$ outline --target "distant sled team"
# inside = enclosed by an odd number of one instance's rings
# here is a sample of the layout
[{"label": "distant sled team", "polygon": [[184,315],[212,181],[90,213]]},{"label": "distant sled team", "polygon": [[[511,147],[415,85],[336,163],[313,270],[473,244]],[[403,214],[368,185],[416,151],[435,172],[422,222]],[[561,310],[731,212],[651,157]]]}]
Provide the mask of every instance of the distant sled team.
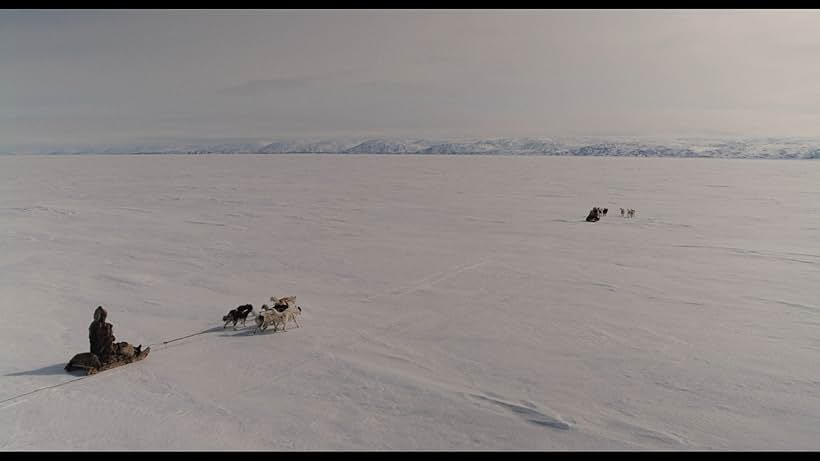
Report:
[{"label": "distant sled team", "polygon": [[[289,321],[295,323],[297,327],[300,327],[296,318],[302,314],[302,307],[295,305],[295,296],[281,298],[271,297],[272,307],[265,304],[261,305],[261,312],[254,316],[256,324],[253,334],[266,330],[269,326],[273,326],[275,332],[281,327],[284,332]],[[253,313],[253,307],[250,303],[231,310],[222,318],[226,322],[223,328],[227,328],[229,324],[233,323],[233,329],[236,330],[237,323],[241,322],[243,327],[249,315]]]},{"label": "distant sled team", "polygon": [[[599,221],[602,217],[606,216],[608,212],[608,208],[597,207],[593,207],[588,214],[586,218],[586,222],[595,222]],[[620,212],[622,217],[633,218],[635,214],[635,209],[628,209],[620,208]]]}]

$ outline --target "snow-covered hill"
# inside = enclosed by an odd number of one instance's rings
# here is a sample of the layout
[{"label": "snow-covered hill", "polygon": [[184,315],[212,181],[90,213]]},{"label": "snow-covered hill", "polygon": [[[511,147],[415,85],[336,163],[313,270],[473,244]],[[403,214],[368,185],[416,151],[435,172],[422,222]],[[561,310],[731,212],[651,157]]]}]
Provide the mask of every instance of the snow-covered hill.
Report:
[{"label": "snow-covered hill", "polygon": [[171,144],[130,145],[98,147],[64,147],[59,149],[39,148],[17,153],[60,154],[133,154],[169,154],[251,153],[266,154],[293,153],[466,155],[473,154],[492,155],[533,155],[631,157],[681,157],[772,159],[820,159],[820,139],[797,139],[781,138],[722,140],[682,139],[658,140],[650,141],[639,138],[627,139],[578,138],[574,139],[502,138],[453,141],[414,139],[376,138],[372,139],[271,140],[267,141]]}]

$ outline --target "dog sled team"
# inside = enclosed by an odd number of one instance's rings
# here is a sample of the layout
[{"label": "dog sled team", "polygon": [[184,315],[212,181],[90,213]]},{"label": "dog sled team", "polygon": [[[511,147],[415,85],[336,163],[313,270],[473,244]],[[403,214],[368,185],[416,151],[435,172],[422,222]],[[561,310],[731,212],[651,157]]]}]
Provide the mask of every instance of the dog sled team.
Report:
[{"label": "dog sled team", "polygon": [[[107,312],[101,305],[94,312],[94,320],[89,327],[90,351],[75,354],[65,367],[65,371],[84,370],[89,375],[142,360],[147,357],[151,350],[150,346],[144,349],[140,345],[136,347],[126,342],[116,342],[113,333],[113,324],[106,322]],[[271,297],[272,307],[264,304],[260,313],[255,316],[257,326],[253,333],[266,330],[271,324],[275,332],[281,327],[284,332],[289,321],[300,327],[296,318],[301,315],[303,309],[295,304],[295,296],[281,298]],[[222,318],[225,323],[224,328],[233,323],[234,331],[240,321],[244,327],[248,316],[253,312],[253,305],[247,304],[231,310]]]},{"label": "dog sled team", "polygon": [[[297,317],[301,315],[302,311],[302,307],[295,305],[295,296],[279,298],[272,296],[270,299],[272,305],[262,304],[260,312],[253,316],[257,325],[252,334],[263,332],[269,327],[273,326],[275,332],[281,327],[285,332],[288,322],[292,322],[299,328]],[[253,307],[250,303],[231,310],[222,319],[226,322],[223,328],[227,328],[229,324],[233,323],[233,329],[236,330],[237,323],[241,322],[243,327],[249,315],[253,313]]]},{"label": "dog sled team", "polygon": [[[609,208],[593,207],[586,218],[586,222],[595,222],[599,221],[602,217],[607,215]],[[622,217],[633,218],[635,214],[635,209],[628,209],[620,208],[620,213]]]}]

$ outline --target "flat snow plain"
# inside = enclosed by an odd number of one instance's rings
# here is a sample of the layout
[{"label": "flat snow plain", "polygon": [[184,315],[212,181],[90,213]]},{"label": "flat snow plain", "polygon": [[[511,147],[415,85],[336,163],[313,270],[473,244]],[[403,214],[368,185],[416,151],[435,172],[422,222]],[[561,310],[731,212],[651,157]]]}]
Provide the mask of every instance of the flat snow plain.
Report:
[{"label": "flat snow plain", "polygon": [[[104,156],[0,156],[0,450],[741,450],[820,450],[820,161],[474,156],[306,155]],[[107,307],[117,340],[150,344],[205,330],[205,334],[153,348],[147,360],[13,400],[9,397],[77,378],[62,369],[69,357],[88,348],[87,329],[97,304]],[[252,327],[222,330],[221,318],[229,309],[249,302],[257,308],[271,296],[295,295],[304,312],[298,328],[252,336]],[[610,208],[608,216],[596,224],[583,221],[594,205]],[[635,219],[620,218],[618,207],[636,208]]]}]

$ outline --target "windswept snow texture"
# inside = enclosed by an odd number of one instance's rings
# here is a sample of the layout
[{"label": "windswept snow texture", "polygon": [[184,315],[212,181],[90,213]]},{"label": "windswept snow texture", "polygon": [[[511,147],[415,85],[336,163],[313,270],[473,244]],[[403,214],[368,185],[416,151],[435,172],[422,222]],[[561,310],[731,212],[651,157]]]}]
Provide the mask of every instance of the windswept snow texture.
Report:
[{"label": "windswept snow texture", "polygon": [[[820,164],[814,162],[620,158],[309,155],[102,156],[0,157],[0,448],[6,450],[136,449],[245,450],[476,450],[617,449],[818,450],[820,442]],[[76,378],[62,370],[69,357],[88,348],[87,329],[96,305],[106,306],[118,340],[147,345],[209,329],[205,334],[154,348],[147,360],[13,400],[9,397]],[[249,302],[257,308],[271,296],[295,295],[304,312],[298,328],[252,336],[250,328],[223,331],[221,317],[230,309]],[[596,223],[583,222],[591,206],[609,207],[609,215]],[[637,209],[635,219],[620,218],[618,207]]]}]

